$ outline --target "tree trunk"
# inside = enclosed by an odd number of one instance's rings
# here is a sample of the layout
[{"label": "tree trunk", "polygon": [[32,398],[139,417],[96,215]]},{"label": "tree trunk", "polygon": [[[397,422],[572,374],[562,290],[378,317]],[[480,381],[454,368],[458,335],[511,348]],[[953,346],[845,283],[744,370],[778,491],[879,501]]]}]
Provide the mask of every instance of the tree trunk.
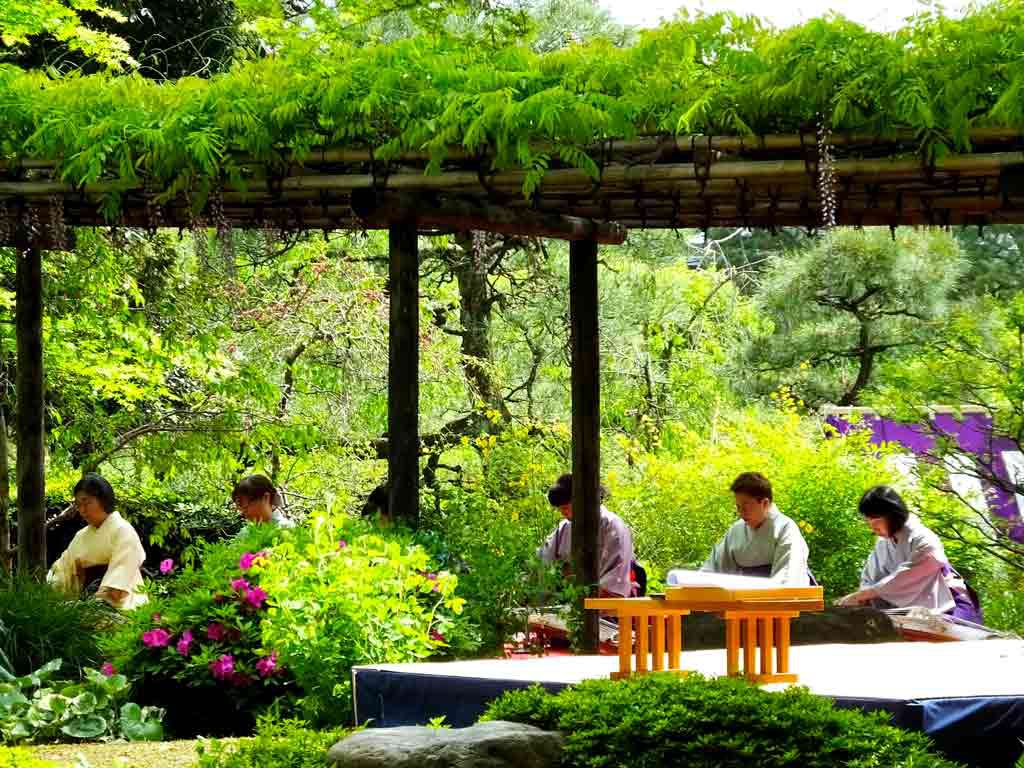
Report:
[{"label": "tree trunk", "polygon": [[419,435],[418,431],[419,363],[419,274],[417,232],[414,225],[391,226],[389,237],[389,256],[390,260],[389,283],[390,296],[388,400],[389,515],[415,525],[419,518]]},{"label": "tree trunk", "polygon": [[13,555],[11,548],[10,509],[10,495],[7,424],[4,409],[0,405],[0,572],[4,575],[10,574]]},{"label": "tree trunk", "polygon": [[[572,539],[573,571],[577,585],[593,596],[597,595],[599,572],[599,538],[600,516],[599,481],[600,463],[600,411],[598,309],[597,243],[583,241],[570,243],[570,300],[572,367],[572,439],[573,477],[572,508],[573,512]],[[599,614],[594,611],[585,611],[582,635],[580,642],[583,652],[596,653],[599,641]]]},{"label": "tree trunk", "polygon": [[17,254],[16,280],[17,284],[15,317],[17,350],[17,368],[16,379],[17,407],[18,564],[20,569],[42,575],[46,568],[44,396],[42,321],[42,258],[40,249],[30,247],[19,250]]},{"label": "tree trunk", "polygon": [[856,404],[860,393],[870,381],[876,349],[871,344],[870,321],[861,319],[860,328],[860,343],[859,368],[857,377],[854,383],[850,388],[840,399],[838,405],[843,406],[852,406]]}]

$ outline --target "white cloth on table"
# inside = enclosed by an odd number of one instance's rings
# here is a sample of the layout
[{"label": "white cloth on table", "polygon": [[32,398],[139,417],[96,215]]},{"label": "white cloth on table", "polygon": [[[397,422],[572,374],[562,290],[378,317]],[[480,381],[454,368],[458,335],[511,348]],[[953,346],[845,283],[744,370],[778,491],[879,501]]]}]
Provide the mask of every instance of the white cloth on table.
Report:
[{"label": "white cloth on table", "polygon": [[925,526],[916,515],[912,514],[901,529],[894,537],[879,538],[863,569],[861,577],[861,590],[870,590],[875,598],[897,608],[917,606],[944,613],[952,609],[955,603],[950,587],[963,582],[947,571],[949,564],[942,544],[937,535]]},{"label": "white cloth on table", "polygon": [[716,545],[700,570],[728,574],[741,574],[747,569],[770,566],[770,579],[778,584],[788,586],[809,586],[808,558],[809,550],[797,524],[790,518],[783,515],[773,503],[762,525],[754,530],[742,520],[736,521]]},{"label": "white cloth on table", "polygon": [[[600,509],[599,550],[599,584],[601,588],[610,593],[626,597],[630,596],[632,588],[630,575],[631,565],[634,556],[632,536],[628,526],[616,515],[608,510],[602,505]],[[544,562],[571,561],[571,520],[563,519],[543,545],[537,551],[537,556]]]},{"label": "white cloth on table", "polygon": [[140,568],[145,559],[145,552],[135,528],[116,512],[112,512],[97,529],[89,524],[76,533],[71,542],[49,571],[47,581],[56,587],[70,594],[79,594],[85,585],[81,583],[77,566],[84,568],[102,565],[107,566],[99,590],[110,589],[119,590],[126,593],[121,600],[109,599],[114,606],[123,610],[130,610],[147,602],[148,598],[141,591],[143,580]]}]

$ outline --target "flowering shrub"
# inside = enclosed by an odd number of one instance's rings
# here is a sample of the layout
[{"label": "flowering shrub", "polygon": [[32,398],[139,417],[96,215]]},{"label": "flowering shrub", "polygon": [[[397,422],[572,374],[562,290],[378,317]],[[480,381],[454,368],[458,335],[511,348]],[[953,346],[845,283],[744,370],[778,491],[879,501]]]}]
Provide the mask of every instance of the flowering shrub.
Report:
[{"label": "flowering shrub", "polygon": [[402,662],[425,658],[445,648],[463,601],[455,596],[456,578],[433,568],[426,550],[410,544],[402,533],[374,534],[367,524],[317,517],[310,527],[285,530],[270,526],[252,526],[231,542],[205,547],[201,569],[186,568],[172,580],[172,595],[152,601],[104,644],[110,664],[136,682],[136,698],[166,708],[168,728],[178,735],[250,733],[255,715],[276,700],[282,711],[298,709],[306,719],[317,724],[346,722],[351,708],[349,684],[351,665],[364,662]]}]

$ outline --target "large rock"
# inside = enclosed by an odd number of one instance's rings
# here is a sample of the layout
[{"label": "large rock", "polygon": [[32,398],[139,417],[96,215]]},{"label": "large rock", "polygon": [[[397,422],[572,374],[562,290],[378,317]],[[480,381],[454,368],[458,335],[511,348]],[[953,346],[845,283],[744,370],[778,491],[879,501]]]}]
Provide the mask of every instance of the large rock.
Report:
[{"label": "large rock", "polygon": [[514,768],[550,768],[558,764],[562,750],[562,737],[559,733],[548,732],[532,726],[502,721],[491,721],[460,729],[443,729],[414,726],[362,730],[337,743],[328,751],[327,760],[339,768]]},{"label": "large rock", "polygon": [[[805,613],[793,620],[791,626],[791,641],[793,645],[803,645],[836,643],[853,644],[899,642],[903,640],[889,616],[872,608],[849,608],[830,606],[824,611]],[[724,648],[724,621],[713,614],[705,613],[696,613],[685,617],[683,621],[683,642],[686,649],[703,649]]]}]

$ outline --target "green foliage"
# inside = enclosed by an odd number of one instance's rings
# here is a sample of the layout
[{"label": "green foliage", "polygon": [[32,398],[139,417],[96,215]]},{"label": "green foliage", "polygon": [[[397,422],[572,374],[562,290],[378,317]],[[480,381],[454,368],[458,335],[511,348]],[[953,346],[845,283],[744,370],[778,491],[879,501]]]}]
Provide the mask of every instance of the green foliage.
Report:
[{"label": "green foliage", "polygon": [[64,663],[56,658],[28,675],[16,677],[0,669],[0,734],[6,743],[30,742],[41,743],[70,740],[104,740],[122,738],[132,741],[157,741],[163,738],[162,711],[151,707],[142,708],[126,700],[129,689],[128,680],[121,674],[106,675],[94,669],[87,669],[79,682],[61,681],[58,675]]},{"label": "green foliage", "polygon": [[765,276],[759,292],[759,302],[775,325],[752,337],[747,359],[763,392],[786,382],[814,406],[827,402],[854,405],[872,382],[873,369],[881,360],[922,344],[930,335],[930,324],[942,316],[948,305],[948,298],[965,267],[957,240],[939,229],[920,232],[901,230],[892,237],[884,230],[837,229],[818,241],[814,246],[775,260]]},{"label": "green foliage", "polygon": [[366,532],[365,528],[317,514],[309,527],[298,530],[272,549],[272,555],[260,569],[260,582],[274,598],[261,627],[264,645],[276,649],[301,690],[298,708],[309,721],[336,724],[347,721],[351,699],[351,667],[358,663],[395,663],[425,659],[447,644],[447,636],[466,602],[455,594],[457,579],[447,571],[433,572],[428,552],[398,537]]},{"label": "green foliage", "polygon": [[445,572],[433,572],[427,552],[409,543],[407,534],[373,533],[367,527],[318,515],[310,526],[285,531],[272,526],[250,526],[230,542],[203,547],[200,568],[187,568],[172,582],[169,596],[153,600],[103,645],[114,667],[132,677],[138,698],[169,710],[168,727],[179,734],[247,732],[256,714],[278,699],[314,722],[343,723],[350,712],[350,670],[357,663],[410,661],[425,658],[443,647],[464,601],[455,595],[456,579]]},{"label": "green foliage", "polygon": [[1024,633],[1024,593],[1015,583],[1011,582],[1000,589],[990,589],[985,591],[983,608],[986,626],[1020,635]]},{"label": "green foliage", "polygon": [[[622,49],[602,40],[542,55],[512,41],[490,40],[487,32],[418,35],[382,45],[367,44],[337,29],[381,15],[381,3],[316,3],[308,14],[315,26],[334,26],[332,34],[310,34],[309,27],[277,19],[278,30],[291,29],[275,56],[245,63],[206,82],[192,78],[156,85],[137,75],[115,78],[105,75],[59,80],[5,68],[0,75],[0,149],[7,153],[58,158],[62,177],[77,184],[112,178],[129,185],[144,177],[175,194],[190,187],[200,205],[216,179],[240,179],[239,151],[275,163],[284,149],[300,151],[324,142],[374,147],[385,161],[403,149],[430,149],[438,170],[448,145],[494,149],[496,166],[528,169],[524,186],[535,184],[554,153],[594,173],[597,159],[580,150],[601,138],[682,132],[741,134],[798,131],[824,113],[838,130],[874,133],[905,129],[918,133],[924,155],[968,147],[967,132],[975,124],[1019,125],[1024,119],[1018,93],[1024,85],[1020,54],[1024,47],[1019,0],[1000,0],[972,10],[955,22],[930,9],[919,14],[903,30],[888,34],[872,32],[835,15],[780,32],[732,13],[684,17],[642,34],[637,45]],[[429,17],[445,18],[452,3],[414,4]],[[552,142],[550,151],[533,148],[541,140]],[[115,184],[110,211],[117,208]]]},{"label": "green foliage", "polygon": [[99,17],[123,21],[126,17],[97,0],[6,0],[0,7],[0,38],[5,46],[26,46],[34,35],[49,34],[70,48],[111,67],[134,64],[127,41],[115,34],[86,26],[80,17],[80,13],[87,12]]},{"label": "green foliage", "polygon": [[58,764],[51,761],[36,757],[31,749],[24,747],[10,747],[0,746],[0,768],[57,768]]},{"label": "green foliage", "polygon": [[489,707],[483,719],[518,721],[561,732],[565,735],[564,767],[687,765],[696,768],[738,768],[752,764],[769,767],[799,764],[811,768],[837,766],[890,766],[894,768],[951,768],[955,765],[930,751],[928,740],[921,734],[902,731],[886,724],[885,713],[866,715],[856,710],[839,710],[827,699],[797,688],[773,694],[735,678],[704,679],[695,675],[684,678],[655,674],[623,681],[596,680],[583,683],[553,696],[539,687],[506,693]]},{"label": "green foliage", "polygon": [[104,603],[94,600],[68,600],[66,596],[47,585],[20,574],[12,576],[0,575],[0,661],[17,675],[27,675],[54,658],[64,658],[67,669],[78,670],[99,665],[101,659],[96,632],[109,630],[118,624],[119,616]]},{"label": "green foliage", "polygon": [[308,724],[301,720],[279,719],[274,716],[260,717],[254,738],[230,742],[198,742],[197,747],[199,758],[195,768],[250,768],[254,766],[273,766],[277,768],[325,768],[327,750],[345,735],[345,730],[317,731],[309,729]]}]

